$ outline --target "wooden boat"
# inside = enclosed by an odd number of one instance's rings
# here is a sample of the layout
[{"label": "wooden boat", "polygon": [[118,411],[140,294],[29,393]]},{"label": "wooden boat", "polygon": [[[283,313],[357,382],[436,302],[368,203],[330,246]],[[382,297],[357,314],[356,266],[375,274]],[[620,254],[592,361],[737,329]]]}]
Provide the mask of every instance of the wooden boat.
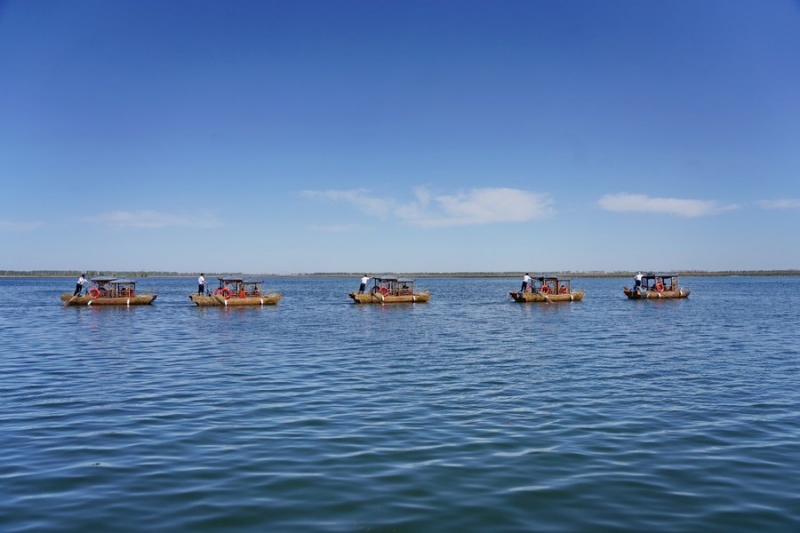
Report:
[{"label": "wooden boat", "polygon": [[348,293],[355,303],[372,303],[379,304],[402,303],[421,303],[428,302],[431,296],[430,292],[414,292],[414,280],[410,279],[385,276],[386,277],[373,278],[373,285],[369,291],[364,293],[354,292]]},{"label": "wooden boat", "polygon": [[258,280],[235,277],[218,278],[219,286],[213,293],[199,294],[190,294],[189,299],[199,306],[252,306],[275,305],[281,300],[282,294],[274,292],[265,294],[262,290],[262,281]]},{"label": "wooden boat", "polygon": [[552,276],[543,276],[535,278],[531,286],[527,287],[525,292],[515,291],[510,292],[509,295],[513,300],[520,303],[535,302],[553,303],[558,302],[562,302],[581,301],[585,295],[585,291],[579,290],[572,290],[571,285],[571,279],[562,279]]},{"label": "wooden boat", "polygon": [[653,299],[676,298],[684,298],[688,297],[691,291],[679,285],[678,275],[672,274],[659,274],[649,273],[642,276],[641,286],[631,289],[625,286],[623,290],[628,299]]},{"label": "wooden boat", "polygon": [[88,294],[73,295],[69,293],[62,294],[60,299],[67,305],[114,305],[119,306],[142,305],[150,305],[158,296],[150,293],[138,293],[135,286],[137,281],[129,279],[119,279],[108,277],[91,278],[92,287],[88,290]]}]

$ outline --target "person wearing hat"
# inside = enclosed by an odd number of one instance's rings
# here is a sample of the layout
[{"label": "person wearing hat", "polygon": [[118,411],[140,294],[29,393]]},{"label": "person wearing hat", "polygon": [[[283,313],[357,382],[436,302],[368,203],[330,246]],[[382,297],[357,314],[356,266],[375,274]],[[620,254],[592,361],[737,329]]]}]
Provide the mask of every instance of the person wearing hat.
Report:
[{"label": "person wearing hat", "polygon": [[366,274],[365,273],[361,280],[359,289],[359,293],[362,294],[365,292],[366,286],[370,279],[370,277]]},{"label": "person wearing hat", "polygon": [[75,292],[74,290],[73,297],[78,296],[82,291],[83,287],[89,283],[89,281],[85,278],[86,274],[82,273],[79,278],[77,282]]}]

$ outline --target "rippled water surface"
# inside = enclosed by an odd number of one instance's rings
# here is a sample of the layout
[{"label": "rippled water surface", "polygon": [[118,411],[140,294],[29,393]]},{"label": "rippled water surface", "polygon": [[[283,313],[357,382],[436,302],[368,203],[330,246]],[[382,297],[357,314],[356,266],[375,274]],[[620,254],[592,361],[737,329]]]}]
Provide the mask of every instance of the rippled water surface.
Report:
[{"label": "rippled water surface", "polygon": [[58,296],[74,288],[74,279],[0,279],[0,528],[4,531],[229,531],[469,531],[798,531],[800,527],[800,278],[683,278],[693,292],[689,300],[628,302],[621,290],[627,279],[575,279],[573,285],[587,290],[585,301],[562,304],[515,304],[506,295],[520,286],[517,279],[419,279],[417,285],[434,293],[430,304],[391,306],[353,305],[347,297],[359,279],[268,279],[264,287],[285,294],[278,306],[251,309],[197,308],[186,297],[196,287],[194,279],[141,279],[138,288],[160,294],[154,305],[135,308],[63,307]]}]

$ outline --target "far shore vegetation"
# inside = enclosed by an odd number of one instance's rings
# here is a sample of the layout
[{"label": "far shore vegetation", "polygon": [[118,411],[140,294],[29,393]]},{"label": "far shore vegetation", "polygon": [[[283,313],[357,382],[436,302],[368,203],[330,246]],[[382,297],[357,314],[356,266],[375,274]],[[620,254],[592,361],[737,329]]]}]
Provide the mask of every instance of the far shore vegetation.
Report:
[{"label": "far shore vegetation", "polygon": [[[40,270],[20,271],[14,270],[0,270],[0,277],[16,278],[77,277],[84,272],[89,278],[103,276],[122,278],[170,277],[192,277],[199,276],[200,272],[140,271],[110,271]],[[460,278],[499,278],[520,277],[525,273],[521,271],[507,271],[505,272],[391,272],[371,273],[367,275],[380,277],[381,275],[390,274],[406,277],[429,278],[455,277]],[[657,271],[657,273],[673,273],[684,277],[703,276],[800,276],[800,269],[788,270],[727,270],[723,271],[683,270]],[[365,273],[359,270],[358,272],[324,272],[285,274],[227,272],[223,273],[205,273],[205,277],[210,280],[216,277],[230,276],[280,278],[323,278],[336,277],[359,278]],[[566,278],[622,278],[634,276],[637,271],[578,271],[542,272],[530,270],[536,276],[543,274]]]}]

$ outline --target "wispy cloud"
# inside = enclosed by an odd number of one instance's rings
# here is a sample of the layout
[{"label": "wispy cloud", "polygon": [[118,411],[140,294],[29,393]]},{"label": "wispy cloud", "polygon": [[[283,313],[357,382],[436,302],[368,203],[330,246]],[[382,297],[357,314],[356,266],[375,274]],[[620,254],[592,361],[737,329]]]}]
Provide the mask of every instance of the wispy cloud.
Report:
[{"label": "wispy cloud", "polygon": [[365,231],[366,228],[364,226],[356,224],[343,224],[339,225],[312,225],[308,228],[315,231],[333,233],[339,233],[356,232]]},{"label": "wispy cloud", "polygon": [[765,209],[771,210],[778,209],[800,209],[800,199],[782,199],[780,200],[764,200],[757,202],[759,206]]},{"label": "wispy cloud", "polygon": [[44,225],[43,221],[16,222],[0,219],[0,231],[11,232],[23,232],[32,231]]},{"label": "wispy cloud", "polygon": [[345,191],[304,191],[303,195],[310,198],[320,198],[336,202],[346,202],[364,214],[384,218],[395,218],[420,227],[437,227],[488,224],[504,222],[522,222],[548,216],[553,213],[552,201],[549,195],[511,188],[483,188],[473,189],[452,195],[431,193],[426,187],[414,188],[414,200],[404,203],[399,202],[394,199],[374,196],[364,189]]},{"label": "wispy cloud", "polygon": [[620,193],[603,196],[599,201],[600,206],[604,209],[617,212],[637,212],[667,214],[690,218],[713,215],[734,209],[738,209],[738,205],[721,205],[715,201],[709,201],[689,199],[669,198],[657,198],[639,194]]},{"label": "wispy cloud", "polygon": [[335,202],[344,202],[352,205],[361,212],[375,216],[384,216],[387,212],[387,204],[392,201],[370,196],[366,189],[354,189],[356,190],[342,191],[333,190],[323,191],[302,191],[302,195],[309,198],[319,198]]},{"label": "wispy cloud", "polygon": [[194,216],[177,215],[148,210],[140,211],[118,211],[108,212],[82,218],[84,222],[108,225],[116,227],[157,229],[171,227],[206,228],[217,227],[222,224],[213,216],[206,214]]}]

